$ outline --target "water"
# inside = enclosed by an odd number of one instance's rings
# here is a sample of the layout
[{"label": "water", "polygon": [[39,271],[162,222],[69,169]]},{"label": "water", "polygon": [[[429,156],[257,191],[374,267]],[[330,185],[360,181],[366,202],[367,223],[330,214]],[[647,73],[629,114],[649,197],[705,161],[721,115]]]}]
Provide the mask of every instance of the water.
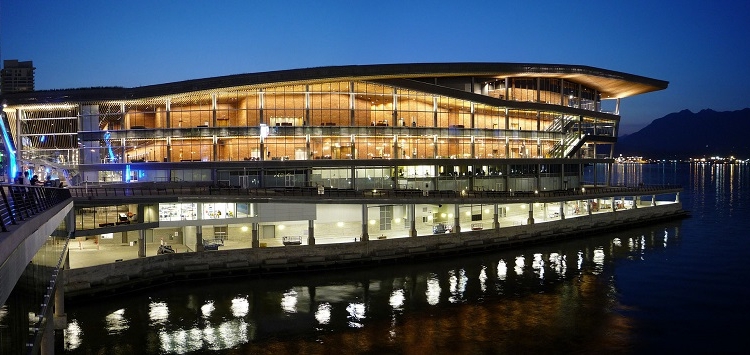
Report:
[{"label": "water", "polygon": [[420,263],[385,265],[365,270],[349,270],[307,275],[193,281],[156,289],[67,305],[68,325],[64,338],[65,354],[117,353],[306,354],[482,354],[551,352],[555,353],[740,352],[749,347],[750,269],[746,255],[750,249],[749,222],[750,166],[668,164],[643,166],[622,180],[659,184],[683,184],[685,191],[680,197],[691,218],[552,244]]}]

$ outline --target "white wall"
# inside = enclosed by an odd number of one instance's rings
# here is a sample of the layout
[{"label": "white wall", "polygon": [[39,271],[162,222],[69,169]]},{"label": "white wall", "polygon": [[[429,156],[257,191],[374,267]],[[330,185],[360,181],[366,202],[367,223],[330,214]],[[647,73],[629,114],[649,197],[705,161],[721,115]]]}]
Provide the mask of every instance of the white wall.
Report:
[{"label": "white wall", "polygon": [[303,204],[270,203],[266,204],[258,204],[258,221],[261,222],[289,221],[310,220],[316,220],[317,218],[315,204]]}]

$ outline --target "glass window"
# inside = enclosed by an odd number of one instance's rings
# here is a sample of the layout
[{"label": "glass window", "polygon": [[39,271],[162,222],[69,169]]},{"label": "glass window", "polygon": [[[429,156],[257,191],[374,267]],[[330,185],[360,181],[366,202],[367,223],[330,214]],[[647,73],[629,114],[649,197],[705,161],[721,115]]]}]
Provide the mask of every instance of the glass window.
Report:
[{"label": "glass window", "polygon": [[264,107],[264,122],[270,126],[302,126],[305,122],[305,90],[303,85],[296,85],[290,86],[274,87],[265,89],[263,97]]},{"label": "glass window", "polygon": [[237,216],[236,207],[234,203],[202,203],[202,219],[217,219],[236,218]]},{"label": "glass window", "polygon": [[350,126],[350,107],[349,82],[336,82],[330,83],[310,85],[309,90],[310,125],[315,126]]},{"label": "glass window", "polygon": [[159,203],[159,221],[170,221],[193,220],[197,220],[198,216],[197,203]]},{"label": "glass window", "polygon": [[[212,97],[208,94],[203,94],[191,96],[174,98],[170,100],[170,119],[171,127],[179,128],[194,127],[208,127],[212,125],[213,120]],[[160,116],[163,112],[160,108],[159,112]]]}]

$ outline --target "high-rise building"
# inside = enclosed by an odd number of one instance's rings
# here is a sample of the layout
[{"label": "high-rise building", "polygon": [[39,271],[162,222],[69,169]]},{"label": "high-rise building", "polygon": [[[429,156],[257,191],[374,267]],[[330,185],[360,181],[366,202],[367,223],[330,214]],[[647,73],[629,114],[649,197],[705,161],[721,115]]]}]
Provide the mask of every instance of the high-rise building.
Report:
[{"label": "high-rise building", "polygon": [[26,61],[20,62],[17,60],[4,60],[4,66],[2,70],[0,70],[0,92],[4,94],[17,92],[34,91],[34,69],[32,61]]}]

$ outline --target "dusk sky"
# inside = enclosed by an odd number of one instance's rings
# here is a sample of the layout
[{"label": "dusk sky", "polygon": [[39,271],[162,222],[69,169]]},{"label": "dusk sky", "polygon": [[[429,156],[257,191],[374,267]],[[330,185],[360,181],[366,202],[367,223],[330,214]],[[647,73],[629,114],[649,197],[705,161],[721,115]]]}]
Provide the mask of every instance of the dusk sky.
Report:
[{"label": "dusk sky", "polygon": [[622,100],[622,133],[630,133],[671,112],[689,109],[695,112],[707,108],[725,112],[750,106],[750,1],[725,0],[703,1],[501,1],[292,1],[92,1],[14,1],[0,0],[0,59],[32,60],[36,69],[36,90],[102,86],[132,87],[224,75],[335,65],[434,62],[518,62],[586,65],[669,81],[669,89]]}]

